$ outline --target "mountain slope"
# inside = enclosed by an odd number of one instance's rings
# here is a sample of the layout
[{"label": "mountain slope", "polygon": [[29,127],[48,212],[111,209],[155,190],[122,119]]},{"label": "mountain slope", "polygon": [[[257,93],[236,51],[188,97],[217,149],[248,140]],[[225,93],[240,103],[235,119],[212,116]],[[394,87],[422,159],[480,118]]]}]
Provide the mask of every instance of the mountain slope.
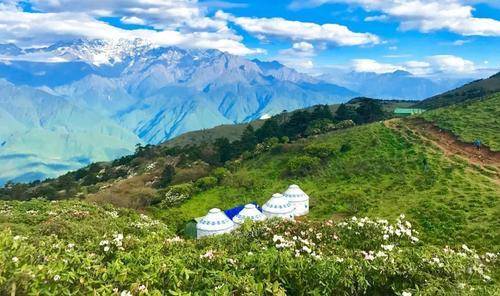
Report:
[{"label": "mountain slope", "polygon": [[76,169],[93,161],[106,160],[112,159],[132,152],[136,143],[142,142],[134,134],[119,126],[114,122],[70,103],[64,99],[36,89],[25,86],[19,87],[0,79],[0,119],[2,123],[0,130],[0,157],[2,168],[0,175],[0,186],[9,180],[22,181],[29,181],[51,177],[55,177],[71,169]]},{"label": "mountain slope", "polygon": [[429,98],[418,103],[414,106],[419,108],[430,109],[448,106],[458,103],[484,96],[500,91],[500,72],[488,78],[474,81],[463,86],[433,97]]},{"label": "mountain slope", "polygon": [[458,136],[460,140],[471,143],[478,139],[485,145],[494,151],[500,151],[500,93],[497,93],[482,99],[471,100],[445,108],[440,108],[423,113],[421,117],[442,129],[447,130]]}]

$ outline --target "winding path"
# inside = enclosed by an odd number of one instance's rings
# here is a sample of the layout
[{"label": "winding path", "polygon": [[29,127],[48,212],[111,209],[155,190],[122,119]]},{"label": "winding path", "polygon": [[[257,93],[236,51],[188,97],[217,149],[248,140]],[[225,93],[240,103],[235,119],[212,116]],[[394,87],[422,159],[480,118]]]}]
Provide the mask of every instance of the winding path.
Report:
[{"label": "winding path", "polygon": [[384,122],[385,126],[402,133],[405,128],[425,142],[429,142],[440,149],[446,156],[458,156],[464,159],[469,163],[478,166],[488,174],[494,182],[500,185],[500,152],[491,151],[488,147],[484,147],[477,149],[473,144],[464,142],[458,139],[455,135],[419,118],[410,118],[406,119],[391,119]]}]

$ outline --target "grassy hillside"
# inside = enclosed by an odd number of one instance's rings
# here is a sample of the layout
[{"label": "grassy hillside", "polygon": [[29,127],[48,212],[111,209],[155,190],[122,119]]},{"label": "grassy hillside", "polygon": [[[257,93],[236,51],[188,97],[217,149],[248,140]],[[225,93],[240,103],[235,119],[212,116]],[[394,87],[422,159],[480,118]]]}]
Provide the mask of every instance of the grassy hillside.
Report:
[{"label": "grassy hillside", "polygon": [[424,119],[433,123],[440,128],[450,131],[457,136],[463,141],[470,143],[477,139],[479,139],[494,151],[500,151],[500,92],[485,98],[466,102],[445,108],[442,108],[426,112],[421,115]]},{"label": "grassy hillside", "polygon": [[[330,133],[294,143],[277,145],[262,153],[256,153],[247,159],[230,165],[231,172],[219,179],[219,183],[212,188],[193,194],[190,199],[178,206],[170,208],[153,210],[159,217],[173,224],[203,215],[212,207],[226,208],[251,201],[264,202],[275,192],[283,191],[290,183],[297,183],[312,196],[310,218],[320,219],[336,218],[354,214],[393,218],[404,212],[421,229],[423,234],[429,241],[452,244],[465,241],[480,248],[485,245],[500,249],[499,234],[488,230],[500,228],[498,216],[500,212],[500,188],[486,174],[459,160],[445,158],[441,152],[426,144],[412,134],[402,135],[378,123]],[[299,169],[290,169],[294,162],[307,168],[309,158],[320,158],[319,163],[303,173]]]},{"label": "grassy hillside", "polygon": [[444,93],[427,99],[420,102],[415,105],[416,108],[432,109],[449,106],[469,100],[490,95],[500,91],[500,73],[498,73],[486,79],[476,80],[456,89]]}]

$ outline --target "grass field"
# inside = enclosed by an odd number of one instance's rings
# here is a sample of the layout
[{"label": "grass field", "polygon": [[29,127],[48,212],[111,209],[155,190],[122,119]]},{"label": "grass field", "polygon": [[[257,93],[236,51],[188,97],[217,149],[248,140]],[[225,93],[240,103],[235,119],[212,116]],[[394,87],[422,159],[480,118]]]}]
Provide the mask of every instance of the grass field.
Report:
[{"label": "grass field", "polygon": [[[234,165],[232,174],[224,179],[221,185],[195,195],[182,205],[168,209],[151,209],[158,217],[181,228],[184,221],[204,215],[210,208],[217,207],[225,209],[251,201],[264,202],[275,192],[284,191],[289,184],[298,183],[311,197],[310,219],[321,219],[342,217],[350,215],[367,215],[373,217],[393,218],[404,212],[417,226],[429,242],[452,244],[465,241],[479,248],[486,246],[500,249],[498,233],[491,230],[500,228],[500,207],[499,203],[500,189],[489,177],[458,159],[448,159],[438,150],[421,142],[418,138],[410,134],[403,136],[379,123],[336,132],[281,146]],[[304,149],[310,145],[325,146],[332,151],[333,156],[323,160],[316,171],[304,177],[289,176],[286,171],[287,164],[292,159],[305,154]],[[351,148],[342,151],[342,146]]]},{"label": "grass field", "polygon": [[442,108],[426,112],[421,115],[424,119],[433,123],[443,129],[448,130],[455,134],[462,140],[466,142],[472,142],[476,139],[479,139],[493,151],[500,151],[500,92],[484,99],[470,101],[446,108]]}]

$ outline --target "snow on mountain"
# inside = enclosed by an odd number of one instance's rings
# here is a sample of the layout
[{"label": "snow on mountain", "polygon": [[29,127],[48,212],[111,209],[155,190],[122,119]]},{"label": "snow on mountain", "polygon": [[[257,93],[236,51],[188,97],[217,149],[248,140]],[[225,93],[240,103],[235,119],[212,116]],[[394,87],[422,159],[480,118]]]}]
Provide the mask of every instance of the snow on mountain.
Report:
[{"label": "snow on mountain", "polygon": [[0,96],[0,143],[7,142],[0,149],[0,165],[8,165],[9,173],[0,177],[4,181],[10,178],[20,178],[24,181],[33,178],[52,176],[77,167],[83,164],[70,159],[105,160],[130,152],[135,144],[140,141],[156,144],[185,132],[225,124],[245,122],[278,113],[285,109],[290,110],[322,103],[334,103],[346,101],[357,94],[345,88],[318,80],[275,62],[252,61],[216,50],[183,49],[174,47],[155,47],[145,41],[137,39],[132,41],[79,40],[72,42],[61,42],[48,47],[20,49],[14,45],[0,45]]}]

